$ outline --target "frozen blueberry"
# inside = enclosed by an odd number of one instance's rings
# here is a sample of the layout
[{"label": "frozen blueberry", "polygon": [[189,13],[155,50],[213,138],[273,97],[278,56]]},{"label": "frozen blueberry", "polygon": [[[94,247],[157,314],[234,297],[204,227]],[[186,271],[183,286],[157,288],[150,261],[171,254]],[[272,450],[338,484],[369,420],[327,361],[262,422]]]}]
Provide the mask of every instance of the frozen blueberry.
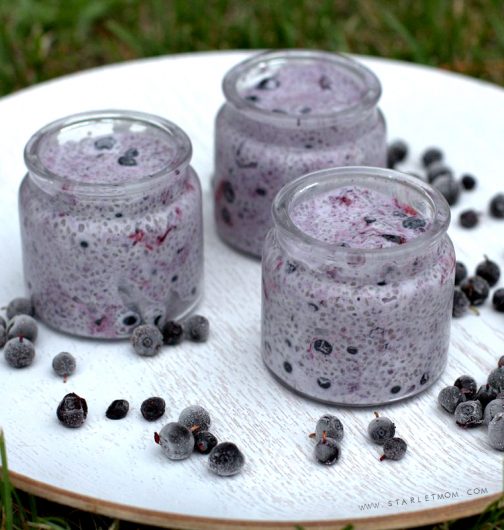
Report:
[{"label": "frozen blueberry", "polygon": [[20,314],[13,317],[7,324],[7,339],[18,337],[22,337],[27,339],[31,341],[31,342],[35,342],[38,334],[38,329],[37,324],[34,318],[30,316],[24,314]]},{"label": "frozen blueberry", "polygon": [[161,329],[164,344],[173,346],[179,344],[183,341],[184,337],[184,329],[182,325],[174,321],[168,321],[162,325],[160,329]]},{"label": "frozen blueberry", "polygon": [[344,436],[344,428],[342,422],[338,418],[330,414],[326,414],[321,416],[317,422],[315,432],[315,439],[319,442],[322,438],[324,432],[326,437],[333,439],[338,442],[342,440]]},{"label": "frozen blueberry", "polygon": [[297,269],[297,265],[294,263],[290,261],[287,261],[286,263],[285,270],[287,274],[291,274],[295,272]]},{"label": "frozen blueberry", "polygon": [[489,209],[490,215],[495,218],[502,219],[504,218],[504,193],[499,193],[493,197],[490,202]]},{"label": "frozen blueberry", "polygon": [[223,195],[225,199],[228,203],[233,203],[235,199],[235,193],[231,183],[231,182],[227,181],[227,180],[222,182],[222,189]]},{"label": "frozen blueberry", "polygon": [[444,388],[439,392],[438,397],[438,402],[441,407],[445,410],[451,414],[453,414],[460,403],[466,401],[466,397],[457,386],[449,386]]},{"label": "frozen blueberry", "polygon": [[8,305],[6,309],[6,313],[8,321],[17,315],[24,314],[30,316],[34,316],[34,311],[32,303],[30,299],[21,297],[13,299]]},{"label": "frozen blueberry", "polygon": [[316,351],[321,353],[325,355],[328,355],[332,353],[333,349],[332,345],[327,341],[323,339],[318,339],[314,341],[313,346]]},{"label": "frozen blueberry", "polygon": [[504,367],[498,367],[491,371],[488,377],[487,382],[490,386],[494,387],[499,392],[504,392]]},{"label": "frozen blueberry", "polygon": [[422,156],[422,163],[426,168],[435,162],[440,162],[443,158],[443,153],[440,149],[433,147],[426,149]]},{"label": "frozen blueberry", "polygon": [[462,227],[467,229],[474,228],[478,224],[479,220],[479,214],[475,210],[469,209],[460,213],[459,218],[459,222]]},{"label": "frozen blueberry", "polygon": [[398,460],[402,459],[405,454],[407,450],[407,444],[403,439],[396,437],[386,440],[383,446],[383,450],[384,454],[380,458],[380,462],[386,459],[391,460]]},{"label": "frozen blueberry", "polygon": [[397,140],[388,145],[387,156],[387,167],[392,168],[394,167],[396,163],[404,161],[407,156],[408,152],[408,145],[402,140]]},{"label": "frozen blueberry", "polygon": [[21,338],[13,338],[6,342],[4,349],[4,355],[8,364],[14,368],[23,368],[31,365],[35,356],[35,350],[32,342],[27,339]]},{"label": "frozen blueberry", "polygon": [[140,154],[139,153],[138,149],[134,148],[130,148],[128,149],[127,149],[124,156],[132,158],[136,157]]},{"label": "frozen blueberry", "polygon": [[452,316],[455,318],[460,318],[466,313],[470,306],[470,302],[466,295],[459,289],[455,287],[453,295],[453,299]]},{"label": "frozen blueberry", "polygon": [[433,162],[427,169],[427,178],[428,182],[432,184],[435,180],[441,176],[448,176],[453,178],[453,171],[447,166],[441,162]]},{"label": "frozen blueberry", "polygon": [[178,422],[188,428],[191,432],[195,432],[199,430],[206,431],[209,429],[211,422],[210,416],[208,412],[202,407],[198,405],[187,406],[180,414],[179,417]]},{"label": "frozen blueberry", "polygon": [[504,312],[504,288],[500,288],[496,290],[495,290],[493,294],[492,300],[493,308],[499,312]]},{"label": "frozen blueberry", "polygon": [[131,336],[130,341],[136,353],[141,356],[153,356],[159,353],[160,350],[163,343],[163,336],[160,330],[155,325],[144,324],[135,328]]},{"label": "frozen blueberry", "polygon": [[160,397],[152,397],[143,401],[141,405],[141,413],[144,418],[148,421],[154,421],[162,417],[165,412],[166,405],[164,400]]},{"label": "frozen blueberry", "polygon": [[194,433],[194,442],[195,440],[194,449],[195,451],[201,454],[209,454],[216,445],[217,445],[218,441],[216,437],[212,433],[208,431],[198,431]]},{"label": "frozen blueberry", "polygon": [[117,161],[119,165],[129,167],[136,166],[137,162],[135,158],[134,157],[123,155],[125,156],[120,156]]},{"label": "frozen blueberry", "polygon": [[187,338],[195,342],[206,342],[208,338],[209,334],[209,322],[207,318],[201,315],[193,315],[186,321],[185,328]]},{"label": "frozen blueberry", "polygon": [[257,85],[256,88],[259,90],[273,90],[279,87],[280,83],[278,79],[273,77],[263,78]]},{"label": "frozen blueberry", "polygon": [[461,282],[460,287],[467,297],[472,305],[477,306],[482,305],[487,298],[489,294],[490,289],[487,281],[479,276],[475,276],[469,277]]},{"label": "frozen blueberry", "polygon": [[504,413],[504,398],[497,398],[487,403],[487,404],[484,410],[483,423],[487,426],[495,416],[500,413]]},{"label": "frozen blueberry", "polygon": [[57,408],[57,418],[64,426],[72,428],[77,428],[84,424],[88,411],[86,400],[74,393],[69,393],[62,399]]},{"label": "frozen blueberry", "polygon": [[317,442],[314,448],[314,455],[316,460],[320,463],[326,465],[331,465],[335,464],[338,460],[340,456],[340,449],[339,445],[337,441],[331,438],[325,436]]},{"label": "frozen blueberry", "polygon": [[465,396],[466,400],[472,400],[476,394],[478,388],[477,383],[474,378],[468,375],[463,375],[455,379],[454,386],[460,389]]},{"label": "frozen blueberry", "polygon": [[454,413],[456,424],[467,429],[481,425],[483,421],[483,409],[481,403],[475,400],[469,400],[458,404]]},{"label": "frozen blueberry", "polygon": [[129,408],[129,402],[124,399],[117,399],[112,402],[107,409],[106,414],[106,418],[113,420],[119,420],[124,418],[128,414]]},{"label": "frozen blueberry", "polygon": [[464,190],[469,191],[473,190],[476,186],[477,182],[474,176],[470,174],[463,174],[461,178],[461,184]]},{"label": "frozen blueberry", "polygon": [[229,476],[237,474],[243,468],[245,461],[244,455],[242,453],[234,443],[228,442],[222,442],[213,448],[209,455],[208,461],[210,470],[220,476]]},{"label": "frozen blueberry", "polygon": [[476,394],[474,399],[479,401],[482,405],[483,409],[492,401],[497,398],[498,393],[496,389],[487,384],[481,385]]},{"label": "frozen blueberry", "polygon": [[395,433],[395,424],[388,418],[379,416],[379,414],[375,412],[375,418],[369,423],[368,428],[368,434],[372,441],[377,444],[383,445],[386,440],[392,438]]},{"label": "frozen blueberry", "polygon": [[381,238],[382,237],[388,241],[398,244],[403,244],[405,241],[404,237],[399,235],[389,234],[381,234]]},{"label": "frozen blueberry", "polygon": [[323,75],[319,78],[318,83],[318,84],[322,90],[329,90],[332,88],[332,84],[330,79],[328,76],[324,75]]},{"label": "frozen blueberry", "polygon": [[101,150],[108,150],[112,149],[116,142],[116,140],[111,136],[105,136],[107,137],[102,137],[95,140],[94,145],[96,149]]},{"label": "frozen blueberry", "polygon": [[459,261],[456,262],[455,275],[455,285],[459,285],[461,281],[465,279],[467,276],[468,272],[466,267],[464,263],[463,263]]},{"label": "frozen blueberry", "polygon": [[489,286],[492,287],[497,283],[500,277],[500,269],[497,263],[489,259],[485,255],[485,261],[479,263],[476,269],[476,274],[486,280]]},{"label": "frozen blueberry", "polygon": [[125,316],[122,321],[125,326],[129,327],[138,325],[140,323],[141,319],[139,315],[135,313],[133,313]]},{"label": "frozen blueberry", "polygon": [[488,436],[489,444],[495,449],[502,451],[504,451],[504,413],[499,413],[492,419],[488,426]]},{"label": "frozen blueberry", "polygon": [[323,389],[329,389],[331,386],[331,382],[329,378],[321,376],[317,378],[317,384]]},{"label": "frozen blueberry", "polygon": [[426,223],[427,222],[423,219],[412,217],[410,217],[402,221],[402,226],[408,229],[417,229],[425,227]]},{"label": "frozen blueberry", "polygon": [[182,424],[175,422],[170,422],[162,428],[160,432],[155,434],[154,439],[161,447],[164,453],[169,459],[176,460],[180,460],[188,458],[193,452],[195,441],[194,437],[190,431]]},{"label": "frozen blueberry", "polygon": [[60,352],[53,358],[52,363],[52,367],[56,374],[61,377],[66,378],[74,373],[76,369],[76,359],[71,353],[67,352]]},{"label": "frozen blueberry", "polygon": [[435,178],[432,184],[444,197],[447,201],[450,206],[455,205],[459,198],[460,192],[460,188],[459,184],[451,175],[447,174],[441,174]]}]

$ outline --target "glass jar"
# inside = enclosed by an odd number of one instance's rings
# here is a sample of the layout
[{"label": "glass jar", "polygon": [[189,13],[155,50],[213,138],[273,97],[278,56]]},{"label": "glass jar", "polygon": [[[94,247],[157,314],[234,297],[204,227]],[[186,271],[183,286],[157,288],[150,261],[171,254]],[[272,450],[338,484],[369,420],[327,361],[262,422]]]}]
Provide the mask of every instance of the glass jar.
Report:
[{"label": "glass jar", "polygon": [[203,246],[201,189],[197,175],[190,165],[192,147],[189,138],[178,126],[160,117],[133,111],[97,111],[69,116],[49,124],[33,135],[25,147],[25,160],[28,171],[20,186],[19,207],[25,282],[32,298],[37,317],[55,329],[84,337],[114,338],[125,337],[140,323],[161,323],[164,319],[180,319],[197,304],[202,294]]},{"label": "glass jar", "polygon": [[440,375],[446,364],[449,341],[454,285],[455,252],[447,231],[450,219],[449,206],[440,193],[419,179],[392,170],[364,167],[350,167],[317,171],[290,182],[278,193],[273,205],[274,226],[267,235],[264,246],[262,272],[262,356],[266,365],[276,378],[293,390],[310,398],[333,404],[364,406],[384,404],[411,396],[429,387]]},{"label": "glass jar", "polygon": [[384,118],[377,105],[381,92],[379,80],[372,72],[356,61],[336,53],[302,50],[285,50],[260,54],[242,62],[227,72],[223,82],[223,89],[226,99],[217,116],[215,127],[215,169],[213,178],[215,219],[218,233],[223,240],[235,248],[255,256],[260,256],[265,235],[272,224],[271,207],[274,196],[285,183],[308,172],[329,167],[356,165],[386,166],[386,132]]}]

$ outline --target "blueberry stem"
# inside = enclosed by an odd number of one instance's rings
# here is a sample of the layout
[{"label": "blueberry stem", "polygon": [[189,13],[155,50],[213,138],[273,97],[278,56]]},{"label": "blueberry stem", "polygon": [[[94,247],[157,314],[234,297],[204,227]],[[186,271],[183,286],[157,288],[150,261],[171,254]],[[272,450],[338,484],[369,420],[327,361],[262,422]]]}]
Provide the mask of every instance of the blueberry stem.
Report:
[{"label": "blueberry stem", "polygon": [[376,418],[379,418],[380,417],[378,412],[375,411],[374,414]]},{"label": "blueberry stem", "polygon": [[469,310],[473,312],[476,316],[480,316],[480,313],[476,306],[470,305],[469,308]]},{"label": "blueberry stem", "polygon": [[312,439],[316,437],[316,434],[317,433],[313,432],[308,435],[310,439],[311,438]]}]

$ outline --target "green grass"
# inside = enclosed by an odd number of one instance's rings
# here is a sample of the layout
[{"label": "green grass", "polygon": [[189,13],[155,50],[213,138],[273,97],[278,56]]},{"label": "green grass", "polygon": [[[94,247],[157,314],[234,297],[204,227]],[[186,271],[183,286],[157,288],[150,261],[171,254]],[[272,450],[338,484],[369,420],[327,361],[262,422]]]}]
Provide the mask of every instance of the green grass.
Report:
[{"label": "green grass", "polygon": [[[0,0],[0,96],[39,82],[93,66],[150,56],[203,50],[296,47],[317,48],[387,57],[431,65],[478,77],[504,85],[504,2],[500,0],[260,0],[63,0]],[[8,479],[4,439],[0,434],[0,450],[2,465],[0,480],[1,509],[0,530],[38,529],[43,530],[79,529],[122,530],[139,526],[89,514],[42,500],[13,489]],[[479,516],[438,525],[435,530],[495,530],[504,528],[504,507],[501,500]]]},{"label": "green grass", "polygon": [[500,0],[396,0],[259,0],[253,1],[205,0],[0,0],[0,96],[28,85],[88,67],[136,58],[181,52],[220,49],[249,48],[309,47],[382,56],[438,66],[504,84],[504,2]]}]

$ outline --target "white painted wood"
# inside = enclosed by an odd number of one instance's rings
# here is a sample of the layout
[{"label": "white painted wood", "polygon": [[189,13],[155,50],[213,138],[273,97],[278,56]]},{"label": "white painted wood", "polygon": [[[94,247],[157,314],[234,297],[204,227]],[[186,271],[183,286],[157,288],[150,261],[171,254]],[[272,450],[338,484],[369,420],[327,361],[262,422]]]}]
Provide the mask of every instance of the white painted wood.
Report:
[{"label": "white painted wood", "polygon": [[[378,462],[380,450],[366,441],[366,427],[373,410],[337,409],[307,401],[289,392],[272,379],[262,363],[259,352],[260,320],[260,263],[228,249],[215,235],[209,186],[213,154],[213,118],[223,99],[219,86],[225,72],[245,56],[245,52],[182,55],[122,64],[85,72],[31,88],[0,100],[0,304],[23,293],[16,190],[24,173],[22,149],[30,134],[46,123],[66,114],[100,108],[131,108],[162,115],[179,124],[191,137],[194,149],[193,165],[203,181],[205,206],[206,288],[200,312],[211,318],[211,339],[204,345],[185,343],[150,359],[137,357],[126,342],[97,342],[67,337],[41,326],[34,366],[22,371],[11,370],[0,357],[0,424],[6,435],[11,469],[17,473],[83,496],[164,513],[169,523],[172,514],[257,521],[317,521],[385,515],[450,506],[502,491],[502,454],[488,447],[485,429],[461,430],[435,405],[438,391],[462,373],[473,374],[481,384],[504,350],[504,316],[484,306],[480,317],[468,316],[453,323],[449,364],[442,378],[422,395],[382,410],[396,422],[399,434],[410,444],[407,455],[402,462]],[[381,106],[387,118],[390,138],[405,137],[411,144],[415,161],[426,146],[441,145],[455,170],[473,172],[479,179],[478,191],[464,194],[453,215],[470,206],[485,212],[489,197],[497,190],[504,191],[504,89],[428,68],[377,59],[364,59],[382,80],[384,93]],[[210,475],[203,456],[179,462],[167,461],[153,441],[153,432],[177,417],[180,410],[193,402],[205,405],[211,412],[217,438],[237,442],[248,459],[243,473],[229,480]],[[504,224],[484,217],[480,228],[465,232],[453,223],[450,231],[459,257],[472,269],[485,252],[504,267]],[[330,411],[340,416],[346,429],[341,462],[329,469],[312,461],[312,442],[307,436],[320,414]],[[87,398],[90,411],[85,427],[73,431],[59,426],[54,411],[64,394],[73,390]],[[51,357],[63,349],[73,352],[78,360],[78,372],[65,384],[51,372]],[[151,425],[141,418],[139,410],[142,399],[154,395],[164,396],[168,405],[165,417]],[[103,417],[108,404],[115,398],[127,398],[133,407],[125,421],[112,422]],[[361,505],[378,503],[363,510]]]}]

